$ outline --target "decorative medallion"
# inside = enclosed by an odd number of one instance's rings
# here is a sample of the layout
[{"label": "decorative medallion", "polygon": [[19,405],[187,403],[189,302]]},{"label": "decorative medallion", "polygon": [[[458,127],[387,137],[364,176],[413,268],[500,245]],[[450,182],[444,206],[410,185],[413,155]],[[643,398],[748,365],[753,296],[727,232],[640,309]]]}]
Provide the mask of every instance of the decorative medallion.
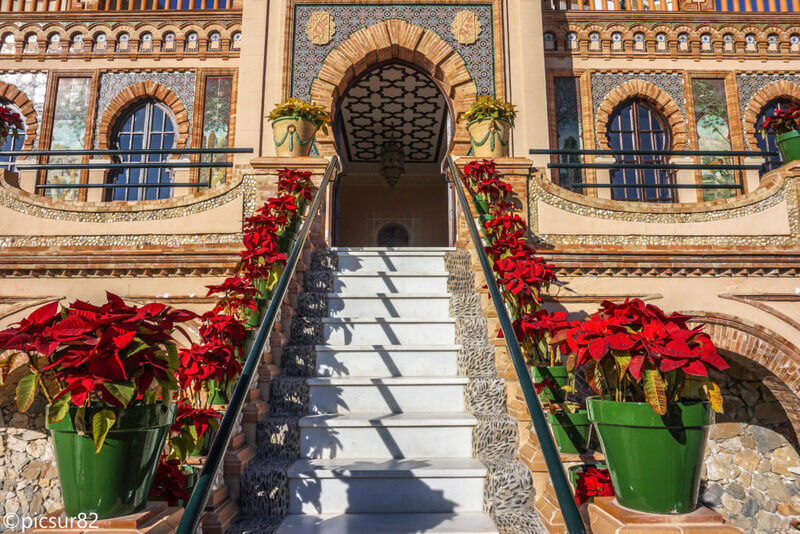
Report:
[{"label": "decorative medallion", "polygon": [[454,18],[452,23],[451,30],[456,40],[461,44],[468,45],[475,43],[482,29],[478,16],[473,11],[467,10],[462,10],[457,13]]},{"label": "decorative medallion", "polygon": [[330,13],[326,11],[315,11],[310,17],[305,28],[310,41],[314,44],[319,45],[326,45],[331,41],[336,30],[336,25]]}]

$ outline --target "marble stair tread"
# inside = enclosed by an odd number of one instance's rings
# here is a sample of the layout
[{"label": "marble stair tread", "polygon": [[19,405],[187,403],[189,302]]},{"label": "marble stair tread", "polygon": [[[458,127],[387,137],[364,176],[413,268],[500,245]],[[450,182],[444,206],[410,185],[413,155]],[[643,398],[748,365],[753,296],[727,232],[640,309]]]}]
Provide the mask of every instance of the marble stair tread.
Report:
[{"label": "marble stair tread", "polygon": [[[404,270],[400,271],[374,270],[358,270],[356,271],[334,271],[333,275],[336,277],[383,277],[398,278],[403,277],[436,278],[446,278],[450,275],[445,271],[433,273],[426,271],[412,271]],[[443,295],[448,293],[439,293]]]},{"label": "marble stair tread", "polygon": [[344,253],[355,252],[360,254],[363,253],[410,253],[419,252],[440,253],[456,251],[456,247],[373,247],[369,246],[363,247],[334,246],[329,248],[328,250],[340,253]]},{"label": "marble stair tread", "polygon": [[287,475],[289,479],[306,478],[320,479],[325,478],[467,478],[486,477],[487,469],[479,460],[472,458],[376,459],[335,459],[303,459],[295,461],[288,469]]},{"label": "marble stair tread", "polygon": [[378,292],[350,293],[344,294],[333,292],[327,293],[328,298],[347,299],[380,299],[384,298],[391,299],[447,299],[451,298],[449,293],[435,293],[431,292],[419,293],[394,293]]},{"label": "marble stair tread", "polygon": [[406,344],[402,345],[380,344],[373,345],[339,344],[322,344],[314,346],[316,351],[339,352],[376,352],[385,351],[400,352],[404,351],[413,352],[420,352],[429,351],[433,352],[446,351],[460,351],[461,345],[455,344],[430,344],[410,345]]},{"label": "marble stair tread", "polygon": [[379,317],[326,317],[321,319],[322,324],[332,324],[336,323],[355,324],[413,324],[417,323],[428,324],[455,324],[456,320],[452,318],[431,319],[427,318]]},{"label": "marble stair tread", "polygon": [[398,385],[465,385],[469,383],[469,377],[449,376],[403,376],[369,377],[347,376],[345,377],[313,377],[307,379],[307,385],[312,386],[378,386],[382,385],[387,386]]},{"label": "marble stair tread", "polygon": [[416,513],[394,514],[336,514],[314,515],[291,515],[286,517],[277,530],[277,534],[391,534],[414,534],[419,533],[442,534],[489,534],[498,532],[490,517],[486,513],[476,512],[464,512],[460,513]]},{"label": "marble stair tread", "polygon": [[478,421],[473,415],[466,413],[440,413],[433,412],[429,413],[351,413],[311,415],[302,417],[299,421],[300,428],[309,427],[413,427],[435,426],[439,427],[454,426],[475,426]]}]

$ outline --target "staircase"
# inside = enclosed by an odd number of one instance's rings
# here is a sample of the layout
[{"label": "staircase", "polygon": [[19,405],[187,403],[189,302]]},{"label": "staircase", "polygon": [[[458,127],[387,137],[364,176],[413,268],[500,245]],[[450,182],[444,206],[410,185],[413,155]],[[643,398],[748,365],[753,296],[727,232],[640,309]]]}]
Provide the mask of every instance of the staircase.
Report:
[{"label": "staircase", "polygon": [[486,467],[472,455],[472,433],[478,420],[466,412],[465,391],[469,378],[457,376],[458,347],[455,343],[455,320],[450,314],[444,249],[337,249],[338,270],[333,274],[333,292],[328,295],[328,317],[322,319],[323,344],[316,346],[316,376],[308,379],[308,415],[299,420],[301,458],[289,467],[289,514],[276,531],[280,534],[417,532],[482,533],[497,532],[490,517],[482,511]]},{"label": "staircase", "polygon": [[508,415],[505,404],[505,381],[498,376],[468,252],[439,248],[340,248],[315,251],[309,270],[303,272],[303,285],[285,346],[280,351],[280,375],[264,377],[262,389],[268,400],[270,414],[256,425],[257,458],[248,464],[238,479],[240,513],[228,534],[323,534],[486,533],[521,534],[545,532],[533,509],[533,486],[529,469],[518,459],[518,422]]}]

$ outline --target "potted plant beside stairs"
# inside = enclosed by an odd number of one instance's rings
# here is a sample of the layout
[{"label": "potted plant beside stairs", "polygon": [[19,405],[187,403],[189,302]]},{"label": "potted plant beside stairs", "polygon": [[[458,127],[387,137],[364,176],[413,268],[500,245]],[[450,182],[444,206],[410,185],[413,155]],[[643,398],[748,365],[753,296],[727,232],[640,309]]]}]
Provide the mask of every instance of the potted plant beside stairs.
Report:
[{"label": "potted plant beside stairs", "polygon": [[308,156],[312,144],[319,128],[327,135],[327,125],[330,121],[330,117],[324,106],[306,102],[297,98],[289,98],[280,104],[276,105],[270,114],[269,119],[272,123],[275,146],[278,156],[287,157],[303,157]]},{"label": "potted plant beside stairs", "polygon": [[471,144],[473,155],[480,158],[492,158],[505,157],[508,153],[510,131],[513,126],[516,115],[515,106],[508,102],[485,95],[480,95],[468,111],[463,114],[461,118],[466,124],[467,129],[471,137]]},{"label": "potted plant beside stairs", "polygon": [[728,367],[708,335],[687,325],[691,317],[675,313],[668,315],[655,306],[633,299],[617,305],[606,300],[599,311],[568,331],[567,344],[577,358],[570,360],[571,370],[583,368],[589,384],[598,395],[587,400],[589,418],[594,424],[608,464],[619,504],[643,512],[666,514],[680,514],[692,512],[696,508],[703,455],[710,425],[715,421],[713,411],[721,411],[722,399],[719,387],[708,379],[708,367],[723,370]]},{"label": "potted plant beside stairs", "polygon": [[770,116],[765,118],[761,126],[761,132],[763,136],[769,131],[776,133],[776,143],[780,152],[783,162],[788,163],[796,160],[800,160],[800,106],[793,106],[786,109],[781,109],[777,110]]},{"label": "potted plant beside stairs", "polygon": [[145,506],[157,463],[177,410],[172,396],[177,387],[175,376],[178,364],[176,344],[172,334],[178,323],[194,318],[195,314],[185,310],[175,310],[157,302],[138,307],[126,305],[120,297],[107,292],[107,302],[100,307],[79,300],[64,308],[53,302],[37,309],[26,318],[0,333],[0,351],[15,351],[0,364],[12,366],[17,358],[26,358],[27,373],[20,379],[16,390],[19,409],[25,412],[39,393],[47,399],[46,425],[52,436],[66,515],[73,517],[81,514],[97,514],[97,518],[110,518],[134,513]]}]

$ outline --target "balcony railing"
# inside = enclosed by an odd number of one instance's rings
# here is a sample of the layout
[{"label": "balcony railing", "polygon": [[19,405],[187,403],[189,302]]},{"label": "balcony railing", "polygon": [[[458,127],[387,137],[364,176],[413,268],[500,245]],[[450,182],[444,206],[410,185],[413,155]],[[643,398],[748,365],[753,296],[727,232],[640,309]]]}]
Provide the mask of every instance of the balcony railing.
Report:
[{"label": "balcony railing", "polygon": [[[536,156],[549,156],[558,160],[546,163],[547,168],[555,170],[557,174],[553,180],[566,189],[580,193],[587,189],[596,189],[598,197],[608,199],[659,202],[697,202],[697,190],[704,191],[703,200],[714,200],[752,191],[758,187],[765,158],[779,156],[776,152],[749,151],[655,150],[591,150],[569,149],[530,149],[529,154]],[[594,181],[587,180],[587,171],[594,173]],[[585,161],[588,156],[592,161]]]},{"label": "balcony railing", "polygon": [[[145,189],[145,197],[154,191],[169,189],[207,188],[213,185],[206,174],[204,180],[191,181],[189,174],[192,169],[225,169],[233,167],[232,161],[220,161],[233,154],[254,152],[251,148],[193,149],[89,150],[48,150],[0,151],[0,157],[7,160],[1,167],[18,174],[19,188],[41,194],[75,191],[68,197],[77,198],[77,192],[83,190],[94,190],[98,192],[87,196],[89,201],[114,200],[108,196],[104,197],[103,192],[110,191],[112,198],[117,191]],[[48,179],[52,171],[79,171],[71,182]],[[117,181],[122,171],[132,171],[122,183]],[[165,156],[176,156],[180,158],[167,160]],[[156,194],[154,198],[163,198],[162,194]]]},{"label": "balcony railing", "polygon": [[755,12],[764,13],[781,13],[800,12],[800,0],[695,0],[685,3],[682,10],[678,0],[546,0],[544,5],[555,11],[677,11]]},{"label": "balcony railing", "polygon": [[62,12],[67,11],[204,11],[236,9],[241,7],[241,0],[0,0],[0,13]]}]

